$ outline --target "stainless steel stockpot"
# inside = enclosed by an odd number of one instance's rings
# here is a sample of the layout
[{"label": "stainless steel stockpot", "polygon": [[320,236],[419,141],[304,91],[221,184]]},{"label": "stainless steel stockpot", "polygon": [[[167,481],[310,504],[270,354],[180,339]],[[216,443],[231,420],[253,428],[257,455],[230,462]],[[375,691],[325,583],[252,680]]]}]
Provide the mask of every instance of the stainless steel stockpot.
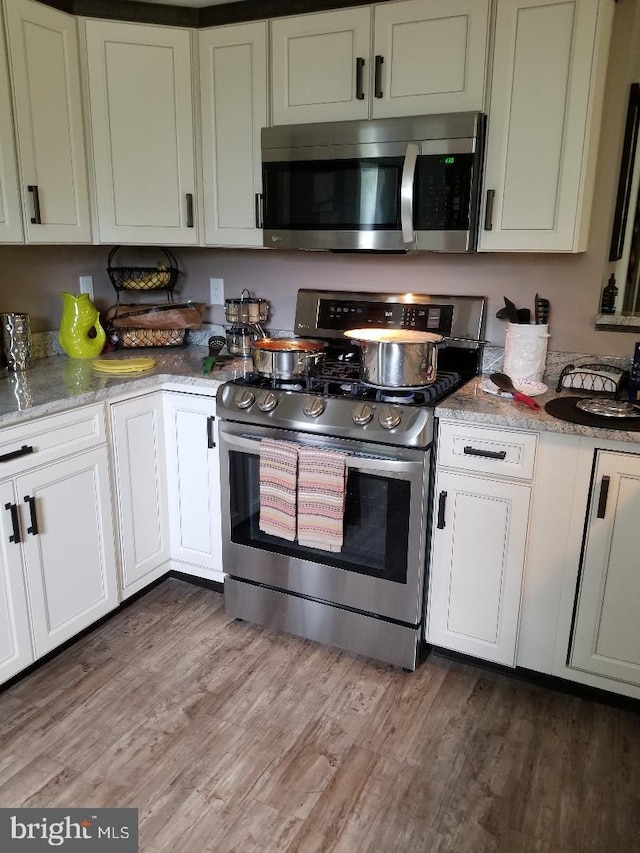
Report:
[{"label": "stainless steel stockpot", "polygon": [[359,346],[361,351],[360,368],[360,380],[367,385],[382,388],[420,388],[431,384],[436,380],[438,346],[443,340],[443,336],[433,333],[408,330],[388,330],[363,328],[346,331],[345,335],[353,339]]},{"label": "stainless steel stockpot", "polygon": [[252,358],[255,371],[266,378],[286,380],[304,376],[324,357],[327,344],[319,340],[300,338],[292,339],[262,338],[254,341],[252,345]]}]

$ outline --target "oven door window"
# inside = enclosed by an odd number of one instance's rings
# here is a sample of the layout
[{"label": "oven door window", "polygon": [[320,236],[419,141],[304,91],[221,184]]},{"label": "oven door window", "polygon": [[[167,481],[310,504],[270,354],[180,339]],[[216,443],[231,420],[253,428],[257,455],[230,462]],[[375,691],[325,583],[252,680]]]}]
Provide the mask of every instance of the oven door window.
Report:
[{"label": "oven door window", "polygon": [[271,162],[263,164],[264,204],[264,228],[274,230],[399,230],[399,196],[403,162],[403,157],[378,157],[357,159],[280,162]]},{"label": "oven door window", "polygon": [[297,542],[291,542],[263,533],[259,527],[259,456],[232,450],[229,454],[230,480],[231,540],[235,543],[245,545],[403,584],[407,582],[407,567],[411,489],[410,481],[349,469],[345,502],[344,543],[339,553],[299,546]]}]

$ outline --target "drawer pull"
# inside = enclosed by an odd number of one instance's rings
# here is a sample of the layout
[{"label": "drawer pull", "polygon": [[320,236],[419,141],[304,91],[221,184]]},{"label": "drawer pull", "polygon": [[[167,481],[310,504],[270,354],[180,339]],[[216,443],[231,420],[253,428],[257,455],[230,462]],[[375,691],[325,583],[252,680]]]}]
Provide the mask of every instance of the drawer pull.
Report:
[{"label": "drawer pull", "polygon": [[35,497],[31,496],[25,496],[23,500],[29,505],[31,525],[27,529],[27,533],[37,537],[39,532],[38,527],[35,503]]},{"label": "drawer pull", "polygon": [[465,446],[463,452],[466,455],[499,460],[504,460],[506,457],[506,451],[493,451],[478,449],[471,446]]},{"label": "drawer pull", "polygon": [[207,425],[207,443],[208,449],[212,449],[216,446],[214,438],[214,427],[215,417],[209,416],[206,423]]},{"label": "drawer pull", "polygon": [[445,511],[446,507],[447,491],[441,491],[439,497],[438,511],[437,524],[437,529],[444,529],[445,525]]},{"label": "drawer pull", "polygon": [[610,476],[603,476],[602,478],[598,503],[597,512],[597,517],[602,519],[605,518],[610,480]]},{"label": "drawer pull", "polygon": [[14,503],[5,503],[5,510],[10,510],[13,530],[13,534],[9,536],[9,541],[15,543],[20,543],[21,539],[20,534],[18,511],[18,506]]},{"label": "drawer pull", "polygon": [[4,454],[0,455],[0,463],[5,462],[25,456],[30,454],[34,452],[33,446],[23,445],[20,449]]}]

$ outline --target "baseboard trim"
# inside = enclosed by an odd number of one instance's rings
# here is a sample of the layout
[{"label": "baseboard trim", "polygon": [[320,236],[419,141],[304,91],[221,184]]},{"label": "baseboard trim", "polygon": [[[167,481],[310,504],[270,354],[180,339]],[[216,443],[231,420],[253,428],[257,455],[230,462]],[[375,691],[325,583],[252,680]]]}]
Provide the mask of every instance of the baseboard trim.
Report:
[{"label": "baseboard trim", "polygon": [[559,677],[520,667],[513,668],[499,664],[482,660],[459,652],[433,646],[429,652],[435,656],[463,662],[477,667],[559,692],[618,708],[640,715],[640,700],[630,697]]}]

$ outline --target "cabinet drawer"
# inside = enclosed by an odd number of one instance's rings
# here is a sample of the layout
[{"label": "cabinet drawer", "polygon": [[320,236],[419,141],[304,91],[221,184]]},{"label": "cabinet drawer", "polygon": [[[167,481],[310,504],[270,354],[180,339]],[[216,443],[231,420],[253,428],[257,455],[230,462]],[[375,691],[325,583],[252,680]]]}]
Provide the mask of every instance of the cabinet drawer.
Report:
[{"label": "cabinet drawer", "polygon": [[102,403],[91,406],[84,407],[9,427],[0,430],[0,479],[56,460],[61,457],[85,450],[106,442],[106,435],[104,409]]},{"label": "cabinet drawer", "polygon": [[439,439],[437,457],[439,466],[512,477],[520,479],[531,479],[533,474],[537,441],[537,435],[528,433],[491,428],[471,426],[461,423],[439,422]]}]

